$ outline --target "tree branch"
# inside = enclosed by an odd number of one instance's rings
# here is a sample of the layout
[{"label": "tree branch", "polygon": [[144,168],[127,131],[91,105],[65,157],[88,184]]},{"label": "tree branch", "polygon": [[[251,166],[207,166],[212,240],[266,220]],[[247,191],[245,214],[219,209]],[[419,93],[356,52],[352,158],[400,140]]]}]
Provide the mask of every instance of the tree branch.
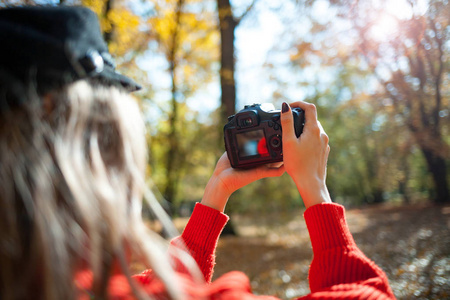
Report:
[{"label": "tree branch", "polygon": [[239,25],[239,24],[248,14],[253,8],[258,0],[253,0],[253,2],[251,3],[240,17],[235,18],[236,26]]}]

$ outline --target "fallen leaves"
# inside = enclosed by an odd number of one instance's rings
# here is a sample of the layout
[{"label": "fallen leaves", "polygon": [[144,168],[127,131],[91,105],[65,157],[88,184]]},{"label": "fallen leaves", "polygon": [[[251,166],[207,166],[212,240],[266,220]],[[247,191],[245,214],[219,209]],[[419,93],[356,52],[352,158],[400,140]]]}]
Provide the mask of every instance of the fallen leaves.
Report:
[{"label": "fallen leaves", "polygon": [[[392,288],[398,299],[448,299],[450,295],[450,206],[412,205],[399,207],[387,206],[375,206],[347,211],[347,221],[357,243],[361,250],[384,270],[388,277]],[[219,240],[214,278],[233,270],[241,270],[249,276],[255,294],[263,294],[274,295],[282,299],[290,299],[310,293],[307,280],[308,272],[312,257],[312,252],[308,234],[301,212],[279,215],[232,216],[233,222],[239,233],[239,237],[225,236]]]}]

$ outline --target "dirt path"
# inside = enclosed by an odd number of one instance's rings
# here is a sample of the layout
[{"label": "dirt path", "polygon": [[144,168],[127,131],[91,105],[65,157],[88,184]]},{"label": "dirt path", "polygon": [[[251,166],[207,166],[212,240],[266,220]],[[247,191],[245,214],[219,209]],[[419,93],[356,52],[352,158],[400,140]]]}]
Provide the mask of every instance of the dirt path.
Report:
[{"label": "dirt path", "polygon": [[[382,206],[347,210],[347,220],[356,242],[363,252],[380,266],[387,274],[397,299],[450,299],[450,206],[413,205],[415,206],[389,207]],[[221,238],[217,252],[217,262],[215,270],[215,278],[230,270],[240,270],[247,274],[251,281],[254,293],[274,295],[283,299],[290,299],[307,294],[309,290],[307,276],[312,254],[309,238],[303,218],[299,215],[267,216],[255,218],[234,216],[233,220],[240,234],[239,238],[227,236]]]}]

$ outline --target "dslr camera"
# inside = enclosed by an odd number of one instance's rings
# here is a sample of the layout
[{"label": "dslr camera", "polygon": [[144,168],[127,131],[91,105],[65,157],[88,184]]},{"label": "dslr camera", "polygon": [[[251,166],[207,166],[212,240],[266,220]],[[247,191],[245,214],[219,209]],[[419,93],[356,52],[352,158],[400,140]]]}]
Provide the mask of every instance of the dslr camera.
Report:
[{"label": "dslr camera", "polygon": [[[275,110],[273,104],[268,103],[262,104],[245,105],[244,109],[233,115],[228,118],[228,122],[224,127],[224,134],[225,146],[230,163],[233,168],[251,168],[259,165],[283,161],[282,142],[282,131],[280,119],[281,110]],[[302,132],[304,124],[304,111],[299,108],[293,108],[294,126],[296,136],[299,137]]]}]

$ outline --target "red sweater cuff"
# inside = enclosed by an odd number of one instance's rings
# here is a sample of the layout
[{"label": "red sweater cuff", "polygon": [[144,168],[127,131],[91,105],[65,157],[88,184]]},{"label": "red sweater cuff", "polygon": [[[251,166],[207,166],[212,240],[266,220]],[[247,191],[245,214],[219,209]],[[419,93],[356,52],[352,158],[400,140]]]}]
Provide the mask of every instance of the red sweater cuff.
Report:
[{"label": "red sweater cuff", "polygon": [[313,252],[316,253],[325,250],[338,247],[354,247],[356,246],[352,236],[348,228],[345,218],[345,210],[343,206],[335,203],[323,203],[312,206],[305,211],[304,216],[310,236]]},{"label": "red sweater cuff", "polygon": [[229,217],[216,209],[197,203],[189,220],[182,234],[182,237],[189,249],[196,251],[200,250],[206,252],[206,253],[213,252],[217,244],[221,232],[228,221]]}]

